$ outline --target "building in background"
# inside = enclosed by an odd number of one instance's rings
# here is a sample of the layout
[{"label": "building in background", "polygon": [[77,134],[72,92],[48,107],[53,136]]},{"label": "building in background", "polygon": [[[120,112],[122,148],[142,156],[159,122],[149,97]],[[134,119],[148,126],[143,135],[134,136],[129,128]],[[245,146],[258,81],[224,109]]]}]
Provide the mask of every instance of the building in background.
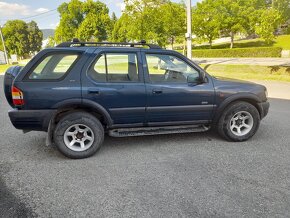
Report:
[{"label": "building in background", "polygon": [[0,50],[0,64],[6,64],[5,57],[5,56],[4,52]]}]

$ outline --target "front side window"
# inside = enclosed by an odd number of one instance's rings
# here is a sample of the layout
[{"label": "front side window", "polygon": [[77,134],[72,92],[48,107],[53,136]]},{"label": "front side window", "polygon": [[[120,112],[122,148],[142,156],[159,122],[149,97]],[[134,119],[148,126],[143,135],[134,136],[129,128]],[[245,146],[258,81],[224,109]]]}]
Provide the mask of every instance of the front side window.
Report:
[{"label": "front side window", "polygon": [[149,77],[151,82],[156,83],[172,82],[179,83],[186,83],[188,77],[199,79],[199,72],[195,69],[179,58],[171,55],[151,54],[146,54],[146,58],[147,62]]},{"label": "front side window", "polygon": [[29,75],[29,79],[32,80],[56,80],[61,78],[68,72],[71,67],[75,62],[78,56],[77,54],[53,54],[48,56],[47,56],[33,69]]},{"label": "front side window", "polygon": [[133,53],[105,53],[98,57],[96,61],[89,70],[88,75],[94,80],[98,82],[135,82],[139,80],[138,76],[137,55]]}]

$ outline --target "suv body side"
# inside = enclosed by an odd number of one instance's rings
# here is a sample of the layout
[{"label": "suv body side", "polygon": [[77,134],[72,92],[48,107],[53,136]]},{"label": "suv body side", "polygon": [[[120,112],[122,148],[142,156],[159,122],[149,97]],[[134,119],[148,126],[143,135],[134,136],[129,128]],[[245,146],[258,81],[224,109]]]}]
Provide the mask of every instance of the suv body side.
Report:
[{"label": "suv body side", "polygon": [[[63,109],[86,108],[103,116],[107,127],[111,128],[149,126],[158,126],[190,124],[209,124],[217,119],[224,108],[232,102],[238,100],[243,100],[253,103],[259,111],[261,119],[267,114],[269,106],[265,94],[265,87],[244,82],[219,80],[210,76],[200,67],[177,52],[159,49],[122,48],[114,47],[74,47],[70,48],[56,48],[43,50],[30,61],[22,70],[15,79],[13,83],[16,87],[23,91],[25,105],[9,112],[10,119],[16,128],[26,130],[35,130],[48,131],[49,122]],[[180,59],[206,77],[204,82],[199,84],[181,83],[154,83],[150,81],[146,54],[154,54],[171,55]],[[135,54],[137,58],[138,81],[130,82],[99,82],[92,80],[88,74],[90,68],[98,56],[105,53],[116,53]],[[33,67],[46,56],[54,53],[67,53],[80,54],[78,58],[64,78],[53,81],[30,81],[25,79]]]}]

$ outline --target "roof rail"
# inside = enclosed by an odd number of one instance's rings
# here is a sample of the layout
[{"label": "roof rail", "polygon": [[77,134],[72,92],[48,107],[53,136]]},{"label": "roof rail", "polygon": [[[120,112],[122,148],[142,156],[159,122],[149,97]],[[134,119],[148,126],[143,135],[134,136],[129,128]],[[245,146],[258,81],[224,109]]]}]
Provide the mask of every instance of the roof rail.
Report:
[{"label": "roof rail", "polygon": [[76,38],[75,38],[70,42],[64,42],[57,45],[56,47],[65,47],[82,46],[91,45],[100,46],[104,46],[121,47],[134,47],[147,46],[151,49],[161,49],[161,47],[157,45],[153,44],[147,44],[145,40],[141,40],[141,41],[136,43],[112,42],[82,42],[80,41]]}]

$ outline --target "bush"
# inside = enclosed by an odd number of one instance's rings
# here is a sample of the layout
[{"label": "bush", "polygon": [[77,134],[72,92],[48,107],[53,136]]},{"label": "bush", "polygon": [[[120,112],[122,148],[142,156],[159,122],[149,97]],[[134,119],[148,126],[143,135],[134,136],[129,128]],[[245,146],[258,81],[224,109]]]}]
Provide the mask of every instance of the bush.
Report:
[{"label": "bush", "polygon": [[[193,50],[192,53],[192,57],[210,57],[208,58],[215,57],[281,57],[281,54],[282,48],[276,47],[256,47],[252,48],[245,48],[225,49],[207,49]],[[179,52],[183,52],[181,51],[179,50]]]}]

